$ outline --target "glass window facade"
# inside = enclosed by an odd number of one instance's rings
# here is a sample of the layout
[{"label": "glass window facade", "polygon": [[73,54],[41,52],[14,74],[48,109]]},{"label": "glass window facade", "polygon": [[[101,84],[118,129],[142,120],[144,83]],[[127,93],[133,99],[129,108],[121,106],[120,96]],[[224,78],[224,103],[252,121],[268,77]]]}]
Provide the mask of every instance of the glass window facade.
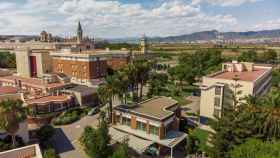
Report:
[{"label": "glass window facade", "polygon": [[124,125],[131,126],[131,119],[124,117],[122,119],[122,124]]},{"label": "glass window facade", "polygon": [[150,126],[150,134],[157,135],[158,137],[159,133],[159,128],[155,126],[151,125]]},{"label": "glass window facade", "polygon": [[142,122],[138,121],[137,122],[137,129],[139,130],[146,131],[146,124]]}]

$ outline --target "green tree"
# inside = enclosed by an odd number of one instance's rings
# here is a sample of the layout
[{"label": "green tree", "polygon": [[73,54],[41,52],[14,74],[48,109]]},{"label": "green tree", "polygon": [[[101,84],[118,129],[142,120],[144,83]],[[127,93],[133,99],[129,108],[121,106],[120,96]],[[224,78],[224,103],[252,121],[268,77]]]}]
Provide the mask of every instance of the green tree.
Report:
[{"label": "green tree", "polygon": [[272,72],[272,85],[273,87],[277,87],[280,88],[280,70],[278,69],[274,69]]},{"label": "green tree", "polygon": [[44,125],[46,126],[42,126],[37,133],[40,140],[45,141],[49,140],[53,135],[54,135],[55,131],[54,127],[50,125]]},{"label": "green tree", "polygon": [[246,52],[242,52],[240,56],[238,58],[239,61],[248,62],[256,62],[257,60],[257,52],[253,50],[250,50]]},{"label": "green tree", "polygon": [[270,49],[265,52],[263,54],[260,60],[265,63],[275,63],[277,60],[277,52],[273,50]]},{"label": "green tree", "polygon": [[278,141],[268,142],[264,142],[260,140],[254,139],[249,139],[249,140],[245,142],[245,143],[238,146],[235,146],[233,150],[230,151],[230,157],[233,158],[279,158],[280,156],[280,149],[279,151],[280,146],[280,142]]},{"label": "green tree", "polygon": [[[136,68],[137,76],[137,81],[138,83],[136,84],[140,84],[140,96],[138,97],[141,101],[142,100],[143,94],[143,88],[147,81],[148,81],[152,63],[148,62],[150,61],[144,60],[138,60],[134,62],[135,68]],[[138,95],[138,92],[137,93]]]},{"label": "green tree", "polygon": [[128,144],[126,139],[124,142],[119,145],[111,157],[112,158],[128,158],[130,157],[128,151]]},{"label": "green tree", "polygon": [[43,158],[57,158],[57,156],[55,150],[52,148],[50,148],[46,150],[43,152]]},{"label": "green tree", "polygon": [[15,148],[16,144],[16,134],[19,129],[19,124],[26,119],[26,110],[22,105],[22,101],[18,100],[5,100],[0,103],[0,129],[6,131],[12,138],[12,144]]},{"label": "green tree", "polygon": [[12,54],[8,52],[0,52],[0,67],[3,68],[16,68],[16,61],[15,54]]},{"label": "green tree", "polygon": [[218,121],[213,123],[213,128],[216,132],[213,137],[212,142],[214,146],[211,151],[212,157],[217,158],[225,158],[229,157],[228,152],[233,149],[234,146],[242,144],[246,141],[247,138],[254,138],[262,140],[270,140],[274,138],[279,139],[280,137],[280,112],[280,93],[276,90],[272,90],[270,93],[263,97],[257,99],[251,96],[245,98],[246,102],[241,104],[234,108],[229,107],[224,110],[224,114]]},{"label": "green tree", "polygon": [[150,97],[154,96],[165,95],[162,92],[166,91],[165,87],[167,82],[168,82],[168,76],[166,74],[162,74],[154,72],[150,74],[150,77],[148,83],[149,83],[149,87],[148,94],[146,94]]},{"label": "green tree", "polygon": [[108,108],[108,114],[109,120],[111,123],[112,117],[112,109],[114,96],[117,95],[117,89],[118,91],[116,84],[117,84],[116,80],[116,76],[114,75],[110,76],[107,76],[105,79],[105,83],[99,86],[98,90],[98,95],[102,103],[106,105],[107,103],[108,105],[107,110]]},{"label": "green tree", "polygon": [[104,158],[109,157],[111,153],[111,149],[109,145],[110,141],[109,131],[107,123],[105,119],[105,114],[102,112],[101,112],[99,120],[99,124],[97,129],[93,129],[92,127],[85,127],[84,131],[80,139],[81,144],[82,144],[87,155],[92,158]]},{"label": "green tree", "polygon": [[188,155],[193,154],[194,154],[198,153],[199,149],[199,145],[200,141],[199,139],[192,135],[189,135],[187,138],[186,151]]}]

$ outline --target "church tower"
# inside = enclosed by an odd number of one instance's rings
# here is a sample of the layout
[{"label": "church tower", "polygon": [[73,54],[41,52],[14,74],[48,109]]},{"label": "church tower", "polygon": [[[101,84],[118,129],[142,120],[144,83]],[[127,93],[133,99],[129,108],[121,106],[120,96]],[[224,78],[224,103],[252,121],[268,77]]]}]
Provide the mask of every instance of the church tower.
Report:
[{"label": "church tower", "polygon": [[77,35],[77,43],[81,43],[83,39],[83,32],[82,27],[80,21],[78,22]]},{"label": "church tower", "polygon": [[147,54],[148,53],[148,49],[147,46],[148,48],[147,43],[147,39],[145,35],[143,35],[140,41],[141,53],[143,54]]}]

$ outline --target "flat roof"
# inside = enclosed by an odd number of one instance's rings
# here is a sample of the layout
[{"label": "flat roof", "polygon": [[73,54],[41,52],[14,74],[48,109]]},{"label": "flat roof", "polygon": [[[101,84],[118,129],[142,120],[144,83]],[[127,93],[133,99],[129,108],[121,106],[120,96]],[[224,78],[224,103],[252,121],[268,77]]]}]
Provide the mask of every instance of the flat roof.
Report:
[{"label": "flat roof", "polygon": [[0,95],[10,94],[14,94],[18,92],[18,91],[16,87],[8,86],[2,86],[4,87],[0,87]]},{"label": "flat roof", "polygon": [[271,69],[266,68],[254,67],[254,70],[252,71],[244,71],[240,72],[234,71],[236,72],[222,71],[220,72],[210,76],[209,77],[217,79],[221,79],[232,80],[237,77],[239,80],[244,81],[248,81],[252,82],[256,80],[263,75],[268,71]]},{"label": "flat roof", "polygon": [[65,89],[68,90],[82,93],[83,92],[97,92],[97,89],[95,88],[82,85],[74,85],[73,87]]},{"label": "flat roof", "polygon": [[34,104],[43,104],[51,102],[65,102],[69,100],[69,96],[63,95],[59,96],[45,96],[40,98],[32,99],[25,102],[29,105]]},{"label": "flat roof", "polygon": [[130,112],[144,115],[159,119],[163,119],[173,114],[173,112],[166,109],[173,106],[177,104],[177,101],[171,98],[167,97],[156,97],[151,99],[150,99],[135,105],[120,105],[115,108],[118,109],[123,110],[127,110]]},{"label": "flat roof", "polygon": [[40,148],[38,144],[34,144],[32,145],[26,146],[18,148],[5,151],[1,152],[0,153],[0,158],[24,158],[22,157],[29,158],[40,158],[44,157],[42,156]]},{"label": "flat roof", "polygon": [[43,80],[35,78],[29,78],[18,76],[3,76],[5,77],[0,77],[0,81],[9,82],[16,82],[14,81],[19,80],[23,83],[22,84],[30,85],[29,86],[33,87],[42,88],[54,88],[61,87],[65,85],[64,83],[44,83]]}]

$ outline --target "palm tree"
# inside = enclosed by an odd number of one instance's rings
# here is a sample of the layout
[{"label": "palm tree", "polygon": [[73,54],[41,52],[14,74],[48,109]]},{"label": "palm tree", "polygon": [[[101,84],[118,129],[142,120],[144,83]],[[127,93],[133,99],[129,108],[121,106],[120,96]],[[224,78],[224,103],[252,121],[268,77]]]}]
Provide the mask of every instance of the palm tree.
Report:
[{"label": "palm tree", "polygon": [[[137,82],[138,80],[137,86],[140,82],[140,100],[142,100],[143,94],[143,88],[146,83],[147,82],[149,77],[149,73],[151,69],[151,63],[146,60],[139,60],[137,61],[136,61],[134,65],[135,65],[136,69],[137,77]],[[138,95],[138,92],[137,93]]]},{"label": "palm tree", "polygon": [[120,100],[122,101],[120,102],[126,104],[127,102],[127,95],[128,91],[129,83],[128,75],[124,72],[126,71],[118,71],[120,72],[116,73],[116,77],[115,81],[116,91]]},{"label": "palm tree", "polygon": [[272,91],[264,98],[262,103],[263,105],[262,110],[264,122],[263,129],[262,128],[263,133],[267,134],[268,137],[271,138],[275,137],[280,138],[280,93],[276,91],[278,90],[272,89]]},{"label": "palm tree", "polygon": [[98,93],[98,95],[101,101],[104,105],[108,104],[109,105],[107,109],[108,109],[109,122],[110,121],[112,120],[112,115],[113,101],[114,97],[117,93],[115,77],[115,75],[111,75],[113,76],[107,76],[105,79],[105,83],[99,86]]},{"label": "palm tree", "polygon": [[134,98],[138,97],[136,96],[135,95],[135,91],[137,88],[136,89],[137,81],[137,71],[135,65],[132,63],[131,63],[127,65],[123,70],[126,75],[127,75],[128,79],[129,86],[130,86],[132,91],[133,97]]},{"label": "palm tree", "polygon": [[0,129],[6,131],[7,133],[8,134],[12,136],[12,144],[14,148],[16,145],[16,134],[19,129],[19,125],[22,121],[26,119],[26,110],[22,105],[22,101],[18,100],[5,100],[1,102],[0,103]]}]

